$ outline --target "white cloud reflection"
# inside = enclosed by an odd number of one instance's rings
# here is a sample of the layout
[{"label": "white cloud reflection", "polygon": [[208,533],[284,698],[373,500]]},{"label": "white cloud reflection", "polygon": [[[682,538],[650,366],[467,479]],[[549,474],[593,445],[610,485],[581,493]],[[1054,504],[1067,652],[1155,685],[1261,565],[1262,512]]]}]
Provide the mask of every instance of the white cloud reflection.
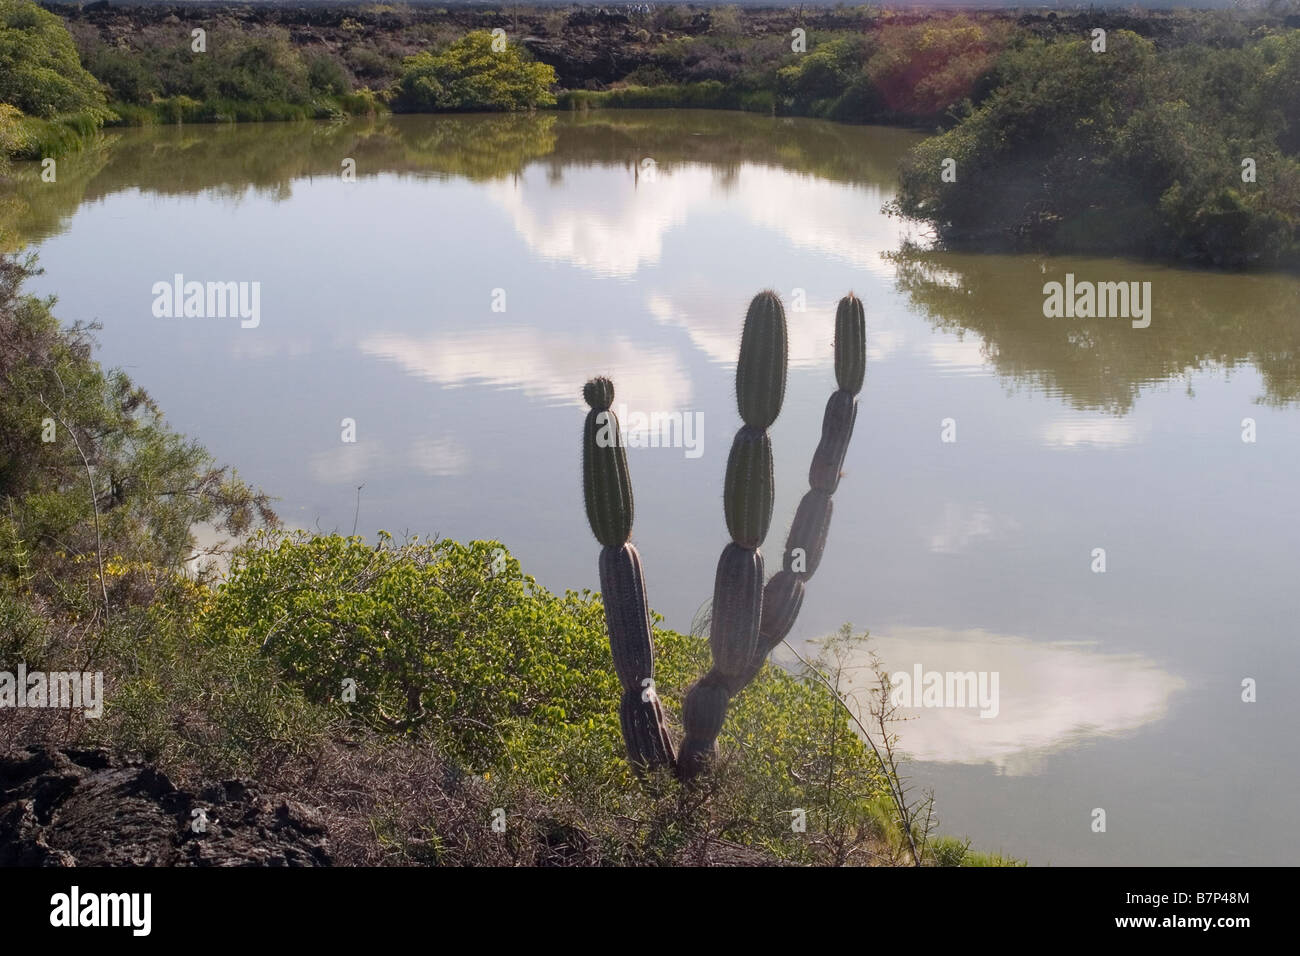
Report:
[{"label": "white cloud reflection", "polygon": [[945,373],[969,374],[983,372],[988,364],[988,359],[983,341],[978,336],[970,335],[959,338],[947,335],[936,337],[925,345],[930,362]]},{"label": "white cloud reflection", "polygon": [[965,508],[957,502],[949,501],[944,504],[944,510],[928,534],[930,551],[943,554],[958,554],[965,550],[978,539],[985,538],[994,539],[1006,531],[1017,531],[1020,526],[1016,520],[1008,516],[997,516],[982,506]]},{"label": "white cloud reflection", "polygon": [[424,379],[447,388],[474,385],[521,390],[528,398],[552,404],[583,406],[580,386],[593,374],[609,374],[617,384],[617,400],[639,409],[668,411],[688,408],[692,394],[691,380],[671,350],[651,348],[622,336],[578,336],[524,327],[418,336],[394,332],[377,332],[362,339],[358,346],[363,353],[391,361]]},{"label": "white cloud reflection", "polygon": [[436,439],[428,438],[414,440],[407,455],[409,464],[423,474],[435,477],[448,477],[467,473],[470,456],[468,450],[453,438],[445,437]]},{"label": "white cloud reflection", "polygon": [[608,276],[629,276],[660,259],[665,234],[674,226],[685,221],[688,210],[707,200],[713,189],[711,168],[703,166],[658,171],[654,181],[633,182],[633,170],[610,165],[584,170],[584,176],[542,189],[530,189],[526,180],[492,183],[485,188],[490,196],[508,213],[516,230],[530,248],[542,258],[565,261],[598,274]]},{"label": "white cloud reflection", "polygon": [[418,438],[402,444],[399,451],[378,439],[344,443],[328,450],[314,453],[308,460],[308,469],[314,481],[322,484],[354,486],[370,478],[411,469],[430,477],[450,477],[467,473],[471,455],[466,447],[452,436]]},{"label": "white cloud reflection", "polygon": [[1057,419],[1047,423],[1042,439],[1047,446],[1057,448],[1069,448],[1083,446],[1117,447],[1132,444],[1139,440],[1139,431],[1136,423],[1130,418],[1120,418],[1111,416],[1093,415],[1094,416]]},{"label": "white cloud reflection", "polygon": [[[998,716],[981,719],[978,708],[902,708],[898,714],[909,719],[896,726],[902,749],[915,760],[975,765],[988,763],[1009,776],[1039,773],[1046,756],[1090,740],[1130,733],[1166,717],[1173,695],[1186,687],[1184,680],[1139,654],[1103,653],[1092,643],[1041,643],[1019,637],[1001,636],[981,630],[957,631],[940,628],[892,628],[872,636],[872,644],[888,673],[912,672],[918,662],[925,671],[998,672]],[[866,687],[866,673],[858,683]]]},{"label": "white cloud reflection", "polygon": [[342,443],[330,450],[315,453],[308,459],[308,468],[313,480],[323,484],[337,484],[354,485],[375,473],[377,468],[386,460],[387,453],[382,443],[375,441]]},{"label": "white cloud reflection", "polygon": [[880,255],[897,247],[901,235],[899,223],[877,213],[886,196],[880,189],[827,181],[769,166],[743,164],[723,183],[712,166],[691,163],[657,171],[655,180],[634,182],[632,169],[606,165],[585,170],[582,177],[543,189],[530,188],[526,179],[489,184],[486,191],[508,214],[518,234],[539,257],[570,263],[604,276],[630,276],[661,259],[666,234],[693,213],[706,211],[713,205],[748,218],[753,224],[782,236],[793,245],[890,278],[894,270]]}]

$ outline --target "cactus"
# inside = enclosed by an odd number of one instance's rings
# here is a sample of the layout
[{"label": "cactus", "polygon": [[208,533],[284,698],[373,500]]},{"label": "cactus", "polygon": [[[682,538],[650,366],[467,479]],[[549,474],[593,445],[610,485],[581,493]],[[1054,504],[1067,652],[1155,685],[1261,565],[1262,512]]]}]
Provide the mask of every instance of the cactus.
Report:
[{"label": "cactus", "polygon": [[757,549],[745,548],[732,541],[725,547],[719,559],[715,580],[709,640],[715,668],[728,677],[739,677],[747,671],[758,647],[758,631],[762,610],[764,561]]},{"label": "cactus", "polygon": [[585,401],[592,410],[606,410],[612,407],[614,396],[614,387],[612,381],[606,377],[601,376],[590,380],[583,386],[583,396]]},{"label": "cactus", "polygon": [[658,697],[652,688],[627,690],[622,695],[619,709],[620,721],[630,764],[639,773],[675,764],[673,746]]},{"label": "cactus", "polygon": [[838,387],[826,404],[820,440],[809,469],[809,489],[799,504],[786,544],[781,570],[764,584],[764,559],[759,549],[770,527],[775,493],[771,442],[767,430],[781,413],[787,377],[788,341],[784,308],[775,292],[763,291],[752,299],[745,319],[736,374],[737,405],[743,424],[732,443],[724,479],[724,516],[731,541],[723,548],[716,570],[709,638],[713,667],[687,692],[682,711],[684,734],[676,754],[653,684],[654,652],[641,557],[629,540],[633,521],[632,488],[612,406],[614,388],[608,378],[592,378],[582,391],[590,408],[584,430],[584,489],[588,520],[602,548],[599,561],[601,585],[615,669],[623,690],[618,712],[630,763],[638,772],[675,765],[679,777],[688,781],[707,769],[714,758],[730,700],[755,678],[769,653],[790,633],[803,603],[806,585],[822,560],[832,513],[832,502],[856,420],[858,394],[865,378],[865,317],[862,303],[850,293],[838,303],[835,328],[835,374]]},{"label": "cactus", "polygon": [[755,672],[760,668],[765,658],[788,634],[796,620],[804,598],[805,583],[797,574],[782,570],[770,579],[764,589],[763,606],[760,624],[760,638],[757,658],[751,665]]},{"label": "cactus", "polygon": [[766,536],[771,520],[775,494],[771,443],[766,431],[746,426],[737,431],[729,457],[724,482],[724,509],[728,530],[735,542],[743,548],[756,549]]},{"label": "cactus", "polygon": [[788,359],[788,339],[784,308],[775,292],[763,291],[753,298],[745,318],[736,375],[737,406],[744,425],[737,431],[728,460],[724,484],[724,516],[732,539],[720,556],[716,574],[709,639],[714,668],[688,695],[688,701],[697,700],[693,710],[708,716],[709,720],[687,728],[677,772],[684,779],[690,779],[706,768],[716,745],[730,695],[743,688],[759,654],[763,593],[763,557],[758,550],[770,526],[774,495],[774,482],[770,440],[766,430],[778,418],[784,398]]},{"label": "cactus", "polygon": [[605,606],[607,627],[616,673],[625,692],[642,689],[645,679],[654,679],[654,658],[650,616],[640,556],[632,543],[616,548],[606,546],[601,550],[599,562],[600,583]]},{"label": "cactus", "polygon": [[858,393],[864,381],[866,361],[865,313],[861,302],[851,293],[841,299],[837,307],[835,339],[835,369],[838,388],[828,399],[823,418],[822,435],[809,470],[810,489],[801,500],[787,540],[782,569],[766,584],[760,625],[759,656],[745,682],[756,676],[766,656],[788,635],[802,606],[806,583],[816,571],[823,555],[832,513],[831,496],[838,487],[842,466],[856,421]]},{"label": "cactus", "polygon": [[836,380],[840,389],[855,396],[860,392],[865,375],[866,359],[865,343],[866,339],[864,304],[852,293],[848,293],[838,304],[835,323],[834,350]]},{"label": "cactus", "polygon": [[743,329],[736,378],[738,407],[744,424],[757,429],[766,429],[775,421],[783,404],[788,360],[786,317],[779,297],[773,291],[764,291],[755,296],[750,304]]},{"label": "cactus", "polygon": [[709,672],[687,692],[683,707],[684,734],[678,757],[679,774],[689,779],[705,769],[716,752],[716,739],[723,725],[731,693],[728,680],[715,668]]},{"label": "cactus", "polygon": [[583,444],[583,479],[587,516],[593,532],[600,543],[608,547],[618,547],[627,542],[630,536],[634,513],[632,492],[625,451],[621,443],[620,430],[617,417],[610,407],[614,393],[613,384],[607,378],[596,378],[586,384],[582,393],[591,406],[585,422]]},{"label": "cactus", "polygon": [[676,766],[672,741],[654,687],[654,651],[649,609],[640,555],[629,540],[633,519],[632,492],[625,451],[620,442],[618,420],[610,408],[615,390],[611,380],[599,376],[585,384],[582,393],[590,408],[584,427],[583,453],[584,493],[588,520],[597,539],[603,546],[598,561],[607,628],[616,673],[624,692],[618,713],[630,763],[637,772]]}]

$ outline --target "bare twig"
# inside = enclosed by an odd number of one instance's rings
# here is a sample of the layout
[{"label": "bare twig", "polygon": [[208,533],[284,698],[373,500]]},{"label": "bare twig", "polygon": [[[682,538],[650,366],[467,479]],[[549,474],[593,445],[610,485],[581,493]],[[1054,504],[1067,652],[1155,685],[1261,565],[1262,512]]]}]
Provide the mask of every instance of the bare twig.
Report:
[{"label": "bare twig", "polygon": [[[38,400],[58,423],[69,434],[85,468],[93,511],[96,540],[96,558],[103,608],[103,630],[107,631],[110,620],[110,606],[104,569],[102,533],[97,495],[91,463],[74,430],[67,422],[62,415],[49,404],[42,395],[37,395]],[[66,401],[67,395],[66,388],[56,367],[51,369],[63,392]]]},{"label": "bare twig", "polygon": [[893,800],[909,844],[915,866],[921,865],[922,859],[920,852],[916,845],[905,797],[898,779],[896,762],[886,740],[887,757],[882,754],[872,735],[836,689],[831,684],[824,674],[799,653],[788,641],[782,641],[785,646],[823,686],[827,689],[857,727],[872,750],[885,773]]}]

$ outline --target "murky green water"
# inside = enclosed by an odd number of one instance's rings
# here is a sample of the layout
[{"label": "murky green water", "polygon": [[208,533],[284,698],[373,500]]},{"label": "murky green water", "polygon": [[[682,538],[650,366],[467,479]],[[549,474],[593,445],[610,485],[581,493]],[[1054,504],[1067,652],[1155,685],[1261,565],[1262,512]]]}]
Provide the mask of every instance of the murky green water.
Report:
[{"label": "murky green water", "polygon": [[[403,118],[374,123],[128,131],[59,164],[56,184],[29,166],[0,195],[5,244],[34,239],[62,319],[102,322],[102,356],[149,388],[175,424],[279,497],[282,516],[301,527],[350,532],[374,530],[501,538],[549,588],[596,587],[596,546],[584,519],[579,488],[580,384],[593,373],[610,373],[629,412],[699,414],[698,446],[632,449],[637,525],[652,603],[682,630],[711,593],[714,564],[726,536],[721,510],[722,472],[737,418],[731,389],[741,318],[753,292],[773,286],[790,306],[791,370],[786,407],[773,432],[779,500],[768,551],[777,549],[801,493],[829,392],[833,304],[851,288],[867,302],[869,371],[827,550],[791,639],[803,642],[848,622],[870,630],[889,670],[997,673],[997,717],[966,707],[918,708],[900,730],[918,786],[935,786],[944,830],[1039,863],[1295,863],[1300,829],[1289,809],[1297,778],[1296,540],[1300,532],[1300,282],[1290,277],[1208,274],[1126,261],[903,252],[911,230],[880,212],[912,133],[716,113],[614,112],[577,116]],[[1045,319],[1043,285],[1069,275],[1079,282],[1150,282],[1150,327],[1136,329],[1128,318]],[[155,317],[153,287],[184,281],[260,282],[259,319]],[[1258,681],[1258,702],[1241,702],[1245,678]],[[357,442],[341,442],[343,418],[355,419]],[[1107,810],[1107,833],[1091,832],[1096,807]]]}]

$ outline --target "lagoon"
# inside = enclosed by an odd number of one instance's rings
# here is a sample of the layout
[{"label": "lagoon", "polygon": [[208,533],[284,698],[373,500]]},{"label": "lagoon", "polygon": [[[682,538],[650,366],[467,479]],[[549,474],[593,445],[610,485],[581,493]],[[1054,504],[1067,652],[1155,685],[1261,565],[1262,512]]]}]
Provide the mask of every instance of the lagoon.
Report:
[{"label": "lagoon", "polygon": [[[57,182],[42,183],[39,165],[19,166],[0,203],[4,246],[31,243],[45,270],[33,290],[58,295],[61,320],[100,322],[101,360],[124,368],[157,399],[173,424],[275,496],[285,522],[311,530],[498,538],[550,589],[597,588],[596,544],[585,521],[580,490],[581,383],[608,373],[628,411],[697,421],[698,453],[648,439],[628,451],[650,601],[671,626],[686,631],[711,594],[714,566],[725,539],[721,479],[737,420],[733,375],[743,311],[756,290],[776,288],[789,308],[791,368],[784,411],[772,430],[778,501],[765,552],[778,550],[806,481],[832,376],[831,341],[835,301],[852,288],[867,305],[868,371],[825,555],[790,639],[797,645],[849,623],[868,631],[887,670],[997,674],[998,716],[981,719],[977,708],[914,707],[898,730],[915,785],[934,788],[943,831],[1036,863],[1295,863],[1300,831],[1285,795],[1297,787],[1296,543],[1300,534],[1300,281],[1287,275],[1211,273],[1137,261],[928,251],[924,232],[883,213],[914,132],[705,111],[602,112],[513,116],[407,116],[368,121],[111,130],[95,148],[59,160]],[[1149,328],[1112,318],[1045,318],[1044,285],[1149,281]],[[176,277],[259,284],[259,319],[154,315],[154,286]],[[1106,809],[1108,833],[1091,830],[1096,807]],[[1241,700],[1245,679],[1258,682],[1257,702]]]}]

